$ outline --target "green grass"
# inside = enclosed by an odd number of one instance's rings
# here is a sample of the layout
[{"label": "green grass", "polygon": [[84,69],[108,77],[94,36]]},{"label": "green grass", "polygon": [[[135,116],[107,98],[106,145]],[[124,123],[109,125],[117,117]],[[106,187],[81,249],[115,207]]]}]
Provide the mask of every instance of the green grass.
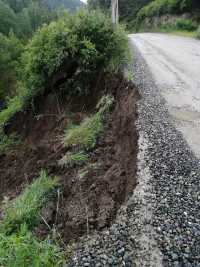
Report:
[{"label": "green grass", "polygon": [[161,32],[166,33],[174,35],[187,37],[192,38],[197,38],[197,32],[195,31],[178,30],[174,29],[165,29],[159,28],[161,29],[157,31]]},{"label": "green grass", "polygon": [[36,224],[38,220],[39,213],[42,208],[46,203],[51,193],[58,183],[58,178],[50,179],[45,171],[41,171],[39,178],[35,180],[32,184],[27,187],[22,194],[18,197],[5,208],[3,221],[0,224],[0,231],[7,234],[10,234],[20,229],[21,225],[25,223],[29,229],[33,228]]},{"label": "green grass", "polygon": [[44,207],[53,189],[58,185],[58,178],[50,178],[45,171],[41,171],[39,178],[26,188],[22,194],[4,208],[4,215],[0,225],[0,266],[5,267],[62,267],[67,260],[67,258],[64,252],[55,241],[52,241],[48,238],[44,240],[40,240],[34,236],[34,235],[30,230],[35,226],[38,219],[40,210]]},{"label": "green grass", "polygon": [[58,164],[60,165],[58,166],[65,167],[69,167],[67,166],[72,167],[78,165],[80,166],[84,164],[88,161],[89,157],[86,153],[81,151],[81,152],[76,153],[72,153],[70,152],[66,154],[63,158],[59,160]]},{"label": "green grass", "polygon": [[13,135],[9,137],[6,135],[1,131],[0,132],[0,154],[6,153],[8,151],[12,148],[14,147],[12,146],[16,146],[20,144],[20,140],[17,138],[18,137]]},{"label": "green grass", "polygon": [[8,107],[0,112],[0,129],[13,117],[16,113],[22,109],[24,104],[23,103],[22,98],[18,97],[14,97],[16,98],[11,99],[9,103],[8,102]]},{"label": "green grass", "polygon": [[109,110],[112,105],[114,101],[112,97],[108,95],[103,97],[98,104],[97,107],[99,111],[87,119],[79,125],[75,125],[71,127],[70,128],[66,133],[64,137],[64,145],[67,147],[72,147],[74,146],[87,150],[94,148],[95,147],[97,138],[103,130],[103,124],[104,116],[108,110]]},{"label": "green grass", "polygon": [[153,28],[141,28],[139,32],[149,32],[164,33],[174,35],[186,37],[191,38],[198,38],[198,36],[197,31],[190,31],[182,30],[178,30],[173,27],[155,27]]},{"label": "green grass", "polygon": [[102,115],[99,112],[88,118],[80,125],[76,126],[72,126],[67,132],[65,137],[64,138],[64,145],[67,147],[73,146],[77,146],[79,147],[87,150],[92,148],[95,146],[97,137],[103,129]]},{"label": "green grass", "polygon": [[28,231],[25,225],[21,227],[19,232],[8,236],[0,232],[0,266],[5,267],[60,267],[64,266],[65,255],[62,250],[58,246],[54,244],[48,239],[41,241],[36,238],[32,233]]}]

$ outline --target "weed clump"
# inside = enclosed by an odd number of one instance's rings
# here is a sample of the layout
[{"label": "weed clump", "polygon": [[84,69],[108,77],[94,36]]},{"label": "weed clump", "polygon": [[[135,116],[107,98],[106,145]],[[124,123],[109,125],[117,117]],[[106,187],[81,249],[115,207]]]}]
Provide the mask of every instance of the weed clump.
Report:
[{"label": "weed clump", "polygon": [[59,160],[58,164],[60,165],[58,166],[65,167],[72,167],[77,165],[80,166],[87,162],[89,158],[88,154],[87,154],[84,152],[72,153],[71,152],[67,153],[64,157],[63,155],[63,158]]},{"label": "weed clump", "polygon": [[88,118],[79,125],[72,126],[66,133],[65,137],[64,138],[64,145],[67,147],[71,147],[75,146],[81,149],[89,150],[94,148],[95,147],[97,138],[101,132],[102,132],[104,127],[103,126],[104,117],[106,113],[110,108],[112,106],[114,99],[110,96],[104,96],[100,101],[96,107],[100,110],[92,116]]},{"label": "weed clump", "polygon": [[0,266],[13,267],[23,267],[32,266],[37,267],[35,266],[41,267],[45,266],[46,267],[60,267],[64,265],[65,256],[63,251],[58,246],[54,244],[48,239],[41,241],[36,238],[31,232],[29,232],[26,225],[23,225],[17,233],[14,233],[8,236],[3,233],[0,233]]},{"label": "weed clump", "polygon": [[10,234],[19,230],[22,224],[26,224],[29,229],[33,228],[38,220],[39,213],[42,208],[46,203],[51,193],[58,183],[58,179],[56,178],[51,179],[45,171],[41,171],[39,178],[35,180],[32,184],[27,187],[23,193],[5,208],[3,221],[0,224],[0,232],[3,232],[7,234]]}]

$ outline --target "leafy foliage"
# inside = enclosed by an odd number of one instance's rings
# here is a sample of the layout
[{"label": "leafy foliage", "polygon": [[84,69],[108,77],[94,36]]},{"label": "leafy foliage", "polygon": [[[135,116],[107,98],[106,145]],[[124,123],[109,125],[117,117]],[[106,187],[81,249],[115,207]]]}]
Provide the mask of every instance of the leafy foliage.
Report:
[{"label": "leafy foliage", "polygon": [[11,30],[19,37],[27,38],[31,36],[34,31],[44,23],[47,23],[54,19],[57,13],[49,10],[45,5],[43,5],[41,1],[32,1],[30,0],[26,1],[0,0],[0,33],[8,35]]},{"label": "leafy foliage", "polygon": [[192,0],[154,0],[147,5],[142,8],[139,12],[137,18],[140,22],[141,21],[147,17],[159,16],[165,14],[179,14],[184,12],[191,11],[193,5]]},{"label": "leafy foliage", "polygon": [[38,239],[33,236],[33,234],[28,231],[26,225],[23,225],[18,233],[13,234],[8,236],[0,232],[0,266],[13,267],[23,267],[32,266],[37,267],[35,266],[41,267],[45,266],[46,267],[59,267],[63,266],[64,262],[65,255],[58,246],[54,245],[51,241],[47,239],[43,241],[39,241]]},{"label": "leafy foliage", "polygon": [[8,34],[11,29],[16,30],[16,19],[17,21],[16,15],[12,9],[5,3],[1,0],[0,1],[0,33],[7,34]]},{"label": "leafy foliage", "polygon": [[[96,11],[83,11],[73,16],[67,16],[40,29],[35,35],[27,47],[26,51],[23,56],[23,80],[25,88],[27,88],[27,94],[31,97],[43,92],[45,88],[51,88],[55,83],[56,76],[62,76],[66,79],[67,76],[75,81],[82,81],[82,86],[87,85],[92,78],[94,74],[100,70],[111,68],[118,69],[127,58],[128,43],[127,38],[121,28],[114,29],[110,19],[101,13]],[[87,88],[82,88],[82,93],[86,93]]]},{"label": "leafy foliage", "polygon": [[23,193],[13,202],[8,205],[5,210],[3,220],[0,225],[0,229],[2,233],[9,234],[15,232],[20,229],[21,225],[26,224],[29,229],[33,227],[37,223],[39,213],[42,207],[44,206],[48,199],[48,197],[57,184],[58,180],[56,178],[50,179],[45,171],[41,171],[39,178],[34,181],[31,185],[27,187]]},{"label": "leafy foliage", "polygon": [[[135,21],[137,12],[144,6],[153,0],[120,0],[119,3],[119,9],[120,21],[124,22],[129,29],[133,26],[134,22]],[[110,10],[111,2],[111,0],[88,0],[88,4],[91,9],[102,9],[105,11],[106,11]]]},{"label": "leafy foliage", "polygon": [[181,18],[177,20],[176,23],[176,29],[181,30],[191,31],[195,31],[197,28],[198,27],[196,23],[189,19],[185,19]]},{"label": "leafy foliage", "polygon": [[11,32],[8,37],[0,33],[0,75],[1,79],[0,80],[0,99],[4,100],[8,97],[14,96],[16,92],[17,70],[18,65],[19,61],[19,58],[23,50],[23,45],[19,39]]}]

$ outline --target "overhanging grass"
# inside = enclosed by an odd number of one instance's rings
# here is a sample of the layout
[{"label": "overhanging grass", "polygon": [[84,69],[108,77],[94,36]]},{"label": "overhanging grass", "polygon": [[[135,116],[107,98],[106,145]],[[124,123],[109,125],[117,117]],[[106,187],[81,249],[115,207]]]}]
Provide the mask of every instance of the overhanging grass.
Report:
[{"label": "overhanging grass", "polygon": [[58,178],[50,179],[45,171],[41,171],[39,178],[35,180],[32,184],[27,187],[23,193],[10,204],[5,208],[4,216],[3,220],[0,225],[0,231],[4,233],[9,234],[16,231],[20,229],[21,225],[25,223],[30,230],[36,223],[38,221],[39,213],[42,208],[46,203],[50,194],[55,187],[58,183]]},{"label": "overhanging grass", "polygon": [[65,136],[64,137],[64,145],[67,147],[76,146],[82,149],[88,150],[93,148],[95,147],[97,138],[99,135],[103,130],[104,126],[103,124],[104,116],[108,110],[109,110],[112,105],[114,100],[111,96],[108,95],[103,97],[102,98],[98,104],[97,107],[99,111],[87,119],[79,125],[73,126],[67,131]]},{"label": "overhanging grass", "polygon": [[8,107],[0,112],[0,129],[4,127],[4,126],[16,113],[22,109],[24,104],[22,100],[22,98],[18,97],[13,98],[8,104]]},{"label": "overhanging grass", "polygon": [[96,113],[96,114],[85,120],[81,125],[77,126],[72,126],[67,132],[65,137],[64,138],[64,142],[65,146],[69,147],[70,146],[78,146],[82,148],[89,149],[93,148],[94,147],[96,143],[96,139],[100,132],[102,132],[103,128],[102,116],[101,113]]},{"label": "overhanging grass", "polygon": [[88,154],[85,154],[87,153],[80,151],[82,152],[74,153],[68,152],[70,153],[68,153],[58,162],[59,166],[64,167],[68,167],[68,166],[72,167],[76,165],[82,165],[87,162],[89,158]]}]

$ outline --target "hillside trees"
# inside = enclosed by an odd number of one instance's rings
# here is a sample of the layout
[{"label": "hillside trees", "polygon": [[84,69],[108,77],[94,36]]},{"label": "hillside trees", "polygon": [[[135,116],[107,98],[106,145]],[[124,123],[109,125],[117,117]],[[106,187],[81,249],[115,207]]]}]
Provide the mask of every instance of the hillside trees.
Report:
[{"label": "hillside trees", "polygon": [[[144,6],[153,0],[119,0],[119,6],[120,20],[127,23],[134,21],[136,17],[137,12]],[[105,10],[109,9],[111,4],[111,0],[89,0],[88,3],[89,7],[92,8],[100,8],[104,10]],[[127,26],[129,26],[128,24]]]},{"label": "hillside trees", "polygon": [[200,5],[198,1],[194,0],[155,0],[145,6],[139,11],[138,16],[138,20],[141,21],[146,17],[161,16],[159,15],[168,14],[181,14],[185,12],[190,12],[195,11],[198,9],[200,9]]},{"label": "hillside trees", "polygon": [[17,67],[21,53],[23,50],[23,45],[19,39],[11,32],[8,37],[0,33],[0,78],[0,97],[1,101],[6,99],[6,97],[10,97],[14,95],[16,92],[17,69]]}]

